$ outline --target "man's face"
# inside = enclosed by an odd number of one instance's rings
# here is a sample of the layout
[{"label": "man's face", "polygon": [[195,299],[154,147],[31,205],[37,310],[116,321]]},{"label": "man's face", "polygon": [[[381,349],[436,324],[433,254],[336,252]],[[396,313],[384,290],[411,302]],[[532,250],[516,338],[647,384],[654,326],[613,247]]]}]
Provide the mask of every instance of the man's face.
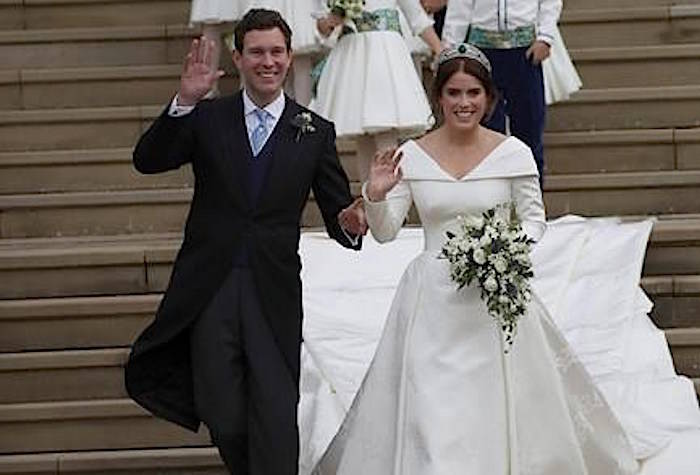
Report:
[{"label": "man's face", "polygon": [[233,57],[234,62],[243,78],[246,89],[251,97],[259,106],[263,106],[277,98],[282,89],[292,58],[291,52],[287,48],[284,35],[278,27],[264,30],[253,30],[246,33],[243,39],[243,51],[234,51]]}]

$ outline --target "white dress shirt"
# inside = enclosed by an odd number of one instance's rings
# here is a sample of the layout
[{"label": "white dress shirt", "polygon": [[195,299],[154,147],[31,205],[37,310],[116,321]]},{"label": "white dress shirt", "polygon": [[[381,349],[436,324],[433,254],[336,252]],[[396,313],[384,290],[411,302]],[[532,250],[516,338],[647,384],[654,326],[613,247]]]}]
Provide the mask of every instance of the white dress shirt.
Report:
[{"label": "white dress shirt", "polygon": [[285,107],[285,97],[284,93],[280,91],[279,96],[274,100],[265,106],[261,108],[255,104],[249,96],[245,88],[242,95],[245,121],[249,141],[252,149],[252,138],[253,132],[259,124],[259,120],[255,112],[258,108],[264,110],[267,114],[267,136],[263,142],[262,148],[272,133],[276,125],[281,117]]},{"label": "white dress shirt", "polygon": [[[264,145],[281,117],[285,107],[286,101],[284,93],[280,92],[279,96],[274,100],[262,108],[268,115],[268,120],[267,127],[268,133],[263,143]],[[259,108],[252,100],[244,89],[242,96],[243,96],[244,115],[248,138],[252,148],[252,135],[259,122],[257,115],[253,112]],[[180,117],[189,114],[196,106],[183,106],[177,104],[177,94],[171,103],[168,114],[173,117]]]},{"label": "white dress shirt", "polygon": [[537,40],[543,41],[551,45],[554,39],[555,30],[562,8],[562,0],[449,0],[443,30],[443,42],[447,45],[454,45],[463,42],[470,25],[492,31],[514,30],[519,27],[535,26],[537,34]]}]

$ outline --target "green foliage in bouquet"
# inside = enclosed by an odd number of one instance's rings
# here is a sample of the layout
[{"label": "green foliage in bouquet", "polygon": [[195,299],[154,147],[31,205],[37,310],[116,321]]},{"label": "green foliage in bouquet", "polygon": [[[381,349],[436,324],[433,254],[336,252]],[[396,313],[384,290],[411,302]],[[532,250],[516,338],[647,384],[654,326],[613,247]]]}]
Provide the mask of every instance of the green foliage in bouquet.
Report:
[{"label": "green foliage in bouquet", "polygon": [[447,240],[438,257],[449,262],[450,276],[460,289],[476,281],[490,314],[501,328],[508,351],[514,340],[519,319],[525,314],[531,297],[531,288],[530,281],[534,275],[529,254],[534,241],[527,236],[517,215],[514,202],[499,205],[486,211],[480,216],[458,217],[458,229],[454,232],[450,231],[446,232]]}]

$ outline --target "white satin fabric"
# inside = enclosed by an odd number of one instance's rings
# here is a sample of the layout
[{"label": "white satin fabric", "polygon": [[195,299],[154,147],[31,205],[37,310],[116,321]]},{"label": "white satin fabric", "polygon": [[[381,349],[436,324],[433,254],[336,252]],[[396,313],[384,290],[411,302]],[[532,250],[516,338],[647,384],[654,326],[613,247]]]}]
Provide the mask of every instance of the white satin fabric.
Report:
[{"label": "white satin fabric", "polygon": [[[368,238],[361,254],[338,249],[325,237],[306,234],[302,239],[305,320],[299,420],[301,441],[300,472],[364,474],[593,474],[636,473],[636,459],[647,458],[644,473],[693,473],[666,470],[693,459],[687,448],[697,442],[692,429],[700,430],[700,415],[691,382],[675,375],[663,336],[647,319],[648,302],[637,286],[650,222],[622,224],[615,220],[568,219],[550,223],[532,255],[536,267],[535,296],[528,315],[522,320],[513,350],[504,356],[499,333],[473,288],[458,293],[448,276],[445,262],[436,259],[444,231],[457,214],[476,213],[512,197],[519,202],[518,210],[532,236],[541,236],[544,226],[542,205],[531,155],[525,145],[512,138],[500,145],[479,167],[460,180],[453,179],[411,141],[404,148],[404,180],[385,203],[367,207],[373,230],[383,240],[395,238],[406,203],[415,202],[425,230],[402,230],[394,241],[382,246]],[[672,447],[675,455],[663,456]]]},{"label": "white satin fabric", "polygon": [[[393,130],[406,134],[424,132],[429,126],[431,112],[424,88],[412,61],[411,54],[401,33],[393,31],[372,31],[343,35],[330,52],[318,83],[317,96],[309,106],[312,110],[334,122],[338,136],[349,136]],[[417,35],[433,24],[432,20],[421,7],[418,0],[366,0],[364,9],[368,11],[380,9],[399,9],[405,16],[413,32]]]}]

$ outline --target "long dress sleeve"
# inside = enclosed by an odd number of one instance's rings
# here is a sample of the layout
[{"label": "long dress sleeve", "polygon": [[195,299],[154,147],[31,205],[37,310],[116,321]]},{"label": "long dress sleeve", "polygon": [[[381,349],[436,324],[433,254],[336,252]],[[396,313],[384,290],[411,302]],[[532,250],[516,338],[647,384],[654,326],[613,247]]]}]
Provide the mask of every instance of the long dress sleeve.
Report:
[{"label": "long dress sleeve", "polygon": [[523,228],[528,235],[530,237],[536,241],[540,239],[544,233],[546,228],[545,208],[543,202],[541,190],[537,176],[525,176],[521,177],[513,178],[511,182],[511,190],[512,196],[516,204],[516,211],[522,222]]},{"label": "long dress sleeve", "polygon": [[418,0],[398,0],[398,5],[404,14],[409,24],[414,35],[419,35],[428,28],[433,25],[434,21],[425,11]]},{"label": "long dress sleeve", "polygon": [[389,192],[384,201],[373,202],[368,199],[366,191],[367,184],[365,183],[362,190],[367,222],[374,238],[381,243],[388,242],[394,240],[402,226],[412,203],[412,197],[409,184],[405,181],[401,181]]}]

